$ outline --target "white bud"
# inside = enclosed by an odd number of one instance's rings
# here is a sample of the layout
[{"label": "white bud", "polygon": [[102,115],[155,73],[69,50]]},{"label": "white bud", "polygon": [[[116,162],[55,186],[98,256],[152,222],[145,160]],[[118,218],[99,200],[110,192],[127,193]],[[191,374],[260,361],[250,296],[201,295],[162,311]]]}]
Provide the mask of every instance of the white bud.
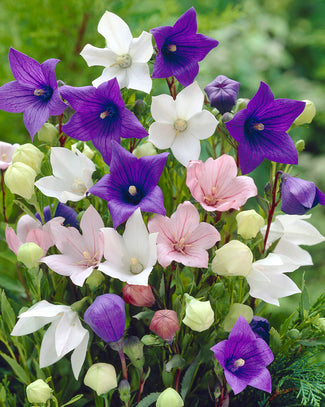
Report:
[{"label": "white bud", "polygon": [[7,169],[5,173],[4,180],[6,185],[13,194],[18,194],[26,199],[30,199],[34,192],[34,183],[36,175],[37,175],[33,168],[25,164],[20,162],[16,162]]},{"label": "white bud", "polygon": [[84,380],[84,384],[91,388],[92,390],[96,391],[99,396],[106,393],[117,386],[117,381],[116,372],[114,366],[110,364],[104,363],[96,363],[91,366],[88,370],[85,376]]},{"label": "white bud", "polygon": [[156,403],[156,407],[183,407],[184,403],[181,397],[177,391],[170,387],[166,389],[159,395],[159,396]]},{"label": "white bud", "polygon": [[230,306],[230,307],[229,311],[225,318],[223,323],[223,327],[226,332],[230,332],[237,321],[239,316],[241,316],[245,318],[248,323],[250,323],[253,317],[253,312],[252,308],[247,305],[239,303],[235,303]]},{"label": "white bud", "polygon": [[241,242],[237,240],[232,240],[216,251],[215,256],[212,262],[212,270],[215,274],[229,276],[246,276],[250,273],[252,265],[253,259],[253,255],[250,249],[246,245]]},{"label": "white bud", "polygon": [[37,175],[40,171],[41,165],[44,155],[39,149],[32,144],[28,143],[18,146],[15,151],[12,158],[12,162],[13,164],[18,162],[23,163],[34,169]]},{"label": "white bud", "polygon": [[185,317],[182,322],[193,330],[199,332],[206,330],[213,324],[214,320],[214,313],[210,303],[210,301],[200,301],[192,297],[185,293],[186,301],[186,313]]},{"label": "white bud", "polygon": [[43,249],[33,242],[28,242],[21,245],[18,250],[17,257],[18,261],[21,261],[28,268],[32,268],[37,266],[39,262],[40,259],[44,256],[44,252]]},{"label": "white bud", "polygon": [[51,398],[52,390],[47,383],[40,379],[37,380],[29,384],[26,388],[26,392],[27,398],[30,403],[45,403]]},{"label": "white bud", "polygon": [[243,211],[238,213],[236,217],[237,225],[237,233],[245,239],[250,239],[256,237],[257,234],[264,225],[264,218],[260,215],[254,210]]}]

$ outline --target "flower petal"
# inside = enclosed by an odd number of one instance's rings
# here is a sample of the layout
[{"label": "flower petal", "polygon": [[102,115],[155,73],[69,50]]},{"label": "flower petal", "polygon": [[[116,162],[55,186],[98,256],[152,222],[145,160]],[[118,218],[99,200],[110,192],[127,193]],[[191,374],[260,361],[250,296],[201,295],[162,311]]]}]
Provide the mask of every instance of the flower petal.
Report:
[{"label": "flower petal", "polygon": [[85,60],[86,62],[89,67],[94,66],[102,66],[109,67],[115,63],[118,56],[117,54],[116,54],[108,48],[99,48],[95,47],[90,44],[86,44],[80,54]]},{"label": "flower petal", "polygon": [[146,93],[150,93],[152,86],[152,82],[148,65],[144,63],[138,63],[134,62],[127,70],[128,80],[126,87],[129,88],[138,90],[142,91]]},{"label": "flower petal", "polygon": [[189,161],[194,160],[198,160],[201,150],[200,145],[200,141],[185,130],[185,131],[178,134],[173,143],[171,147],[172,152],[174,156],[180,163],[186,167],[189,163]]},{"label": "flower petal", "polygon": [[18,51],[11,47],[8,55],[9,59],[10,67],[14,77],[19,82],[23,84],[32,86],[36,88],[40,85],[46,84],[46,80],[42,71],[41,66],[37,61],[30,57]]},{"label": "flower petal", "polygon": [[35,135],[49,118],[49,109],[48,104],[41,101],[30,106],[25,109],[23,117],[24,123],[33,141]]},{"label": "flower petal", "polygon": [[218,122],[213,114],[206,110],[197,113],[188,120],[188,130],[192,135],[200,140],[206,139],[211,136],[212,136],[217,126]]},{"label": "flower petal", "polygon": [[161,122],[170,124],[174,124],[177,118],[176,106],[176,102],[171,96],[164,94],[156,96],[152,96],[151,112],[152,116],[156,122]]},{"label": "flower petal", "polygon": [[159,149],[163,150],[171,147],[175,139],[176,131],[172,124],[167,123],[155,122],[149,127],[149,135],[148,139],[153,145]]},{"label": "flower petal", "polygon": [[153,53],[152,39],[152,35],[150,33],[143,31],[139,37],[134,39],[132,39],[129,52],[133,63],[145,63],[149,61]]},{"label": "flower petal", "polygon": [[184,120],[188,120],[197,113],[202,111],[203,104],[204,100],[204,95],[197,82],[195,82],[185,88],[177,95],[176,102],[177,117]]},{"label": "flower petal", "polygon": [[7,83],[0,87],[0,109],[8,112],[15,113],[19,113],[23,112],[26,108],[35,103],[36,99],[34,92],[34,88],[21,84],[16,81],[12,81]]},{"label": "flower petal", "polygon": [[118,55],[128,54],[131,41],[132,41],[132,35],[128,26],[120,17],[113,13],[106,11],[100,20],[98,26],[98,31],[105,39],[111,50]]}]

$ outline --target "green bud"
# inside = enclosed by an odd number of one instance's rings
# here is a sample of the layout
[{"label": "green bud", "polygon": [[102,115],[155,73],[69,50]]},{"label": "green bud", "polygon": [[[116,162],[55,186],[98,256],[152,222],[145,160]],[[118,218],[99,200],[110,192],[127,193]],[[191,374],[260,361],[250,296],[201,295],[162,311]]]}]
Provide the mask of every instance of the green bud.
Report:
[{"label": "green bud", "polygon": [[132,363],[136,368],[140,368],[143,367],[145,359],[144,360],[143,352],[143,348],[144,344],[140,341],[138,337],[134,336],[130,336],[126,338],[123,348],[123,352],[127,355]]},{"label": "green bud", "polygon": [[308,100],[304,100],[301,102],[305,102],[305,107],[302,113],[297,117],[293,123],[293,125],[298,126],[311,123],[316,113],[316,109],[314,104],[312,101]]},{"label": "green bud", "polygon": [[156,407],[183,407],[184,403],[181,397],[177,391],[170,387],[166,389],[159,395],[159,396],[156,403]]},{"label": "green bud", "polygon": [[138,158],[144,157],[145,156],[149,156],[156,155],[157,153],[157,152],[153,145],[149,142],[145,142],[134,149],[132,153]]},{"label": "green bud", "polygon": [[156,336],[152,335],[146,335],[142,337],[141,340],[142,343],[147,346],[163,346],[165,342],[164,341],[164,340]]},{"label": "green bud", "polygon": [[238,100],[237,98],[236,104],[234,110],[236,112],[240,111],[241,110],[246,108],[250,100],[251,99],[245,98],[239,98]]},{"label": "green bud", "polygon": [[72,150],[75,154],[77,149],[78,150],[91,160],[93,157],[95,153],[87,144],[79,141],[79,142],[76,143],[71,145],[71,152]]},{"label": "green bud", "polygon": [[53,124],[49,123],[45,123],[38,132],[38,139],[52,146],[56,145],[58,138],[59,131],[58,130]]},{"label": "green bud", "polygon": [[302,152],[305,148],[305,141],[301,139],[302,140],[298,140],[295,144],[296,148],[298,153]]},{"label": "green bud", "polygon": [[38,174],[40,171],[41,165],[44,155],[37,147],[30,143],[29,143],[18,146],[15,150],[12,157],[12,163],[23,163],[30,167]]},{"label": "green bud", "polygon": [[71,310],[78,313],[79,312],[84,308],[85,304],[88,300],[89,297],[84,297],[84,298],[78,301],[73,303],[71,306]]},{"label": "green bud", "polygon": [[182,322],[193,330],[199,332],[209,329],[214,322],[214,313],[210,303],[210,301],[200,301],[189,295],[185,292],[186,304],[186,312],[185,317]]},{"label": "green bud", "polygon": [[299,330],[294,328],[292,329],[288,332],[288,336],[292,339],[298,339],[300,336],[301,335]]},{"label": "green bud", "polygon": [[40,379],[37,380],[29,384],[26,388],[26,392],[27,398],[30,403],[45,403],[50,399],[52,394],[52,390],[48,384],[44,381]]},{"label": "green bud", "polygon": [[165,387],[169,387],[173,386],[174,380],[174,376],[173,372],[167,372],[165,368],[166,364],[164,364],[164,368],[162,372],[162,380]]},{"label": "green bud", "polygon": [[271,327],[270,332],[270,347],[273,353],[276,354],[279,350],[281,346],[282,342],[279,332],[273,327]]},{"label": "green bud", "polygon": [[139,118],[144,112],[146,108],[146,104],[143,100],[139,99],[135,101],[133,111],[134,109],[134,114]]},{"label": "green bud", "polygon": [[18,261],[22,262],[28,269],[38,266],[38,264],[40,260],[44,255],[44,253],[43,249],[33,242],[29,242],[21,245],[18,250],[17,257]]},{"label": "green bud", "polygon": [[239,316],[243,316],[246,320],[249,324],[250,323],[253,317],[253,310],[248,305],[237,303],[233,303],[230,307],[229,311],[225,318],[223,323],[223,327],[226,332],[230,332],[237,321]]},{"label": "green bud", "polygon": [[118,389],[121,401],[125,403],[129,403],[127,402],[129,401],[131,396],[130,391],[130,385],[128,381],[124,379],[120,381]]},{"label": "green bud", "polygon": [[8,167],[8,168],[5,172],[4,181],[6,185],[13,194],[17,194],[28,200],[31,199],[34,192],[34,183],[36,175],[37,175],[34,169],[29,166],[21,162],[17,162]]},{"label": "green bud", "polygon": [[233,120],[231,119],[235,116],[232,113],[228,112],[227,112],[223,114],[222,117],[222,122],[225,123],[231,120]]},{"label": "green bud", "polygon": [[100,270],[94,269],[91,274],[86,280],[86,283],[89,287],[92,292],[96,291],[103,283],[105,280],[105,276],[99,271]]},{"label": "green bud", "polygon": [[93,390],[96,391],[99,396],[106,393],[111,390],[117,387],[117,381],[116,372],[114,366],[110,364],[104,363],[96,363],[91,366],[88,370],[85,376],[84,380],[84,384],[89,387]]}]

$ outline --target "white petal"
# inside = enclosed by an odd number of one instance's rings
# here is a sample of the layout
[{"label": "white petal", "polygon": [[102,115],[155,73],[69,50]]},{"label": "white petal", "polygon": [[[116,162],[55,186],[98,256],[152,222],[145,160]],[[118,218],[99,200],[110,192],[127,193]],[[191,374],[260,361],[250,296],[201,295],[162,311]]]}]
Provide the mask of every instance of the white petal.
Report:
[{"label": "white petal", "polygon": [[20,336],[29,334],[38,330],[47,324],[53,321],[53,319],[58,318],[56,317],[32,317],[30,318],[23,318],[18,320],[11,333],[12,336]]},{"label": "white petal", "polygon": [[194,82],[185,88],[177,95],[176,102],[177,117],[181,119],[186,120],[190,119],[193,115],[201,111],[203,106],[204,99],[204,95],[196,81]]},{"label": "white petal", "polygon": [[146,93],[150,93],[152,86],[152,80],[150,76],[149,66],[145,63],[133,63],[127,70],[128,81],[127,88],[135,89],[142,91]]},{"label": "white petal", "polygon": [[212,113],[211,113],[206,110],[204,110],[198,113],[197,113],[188,120],[188,129],[192,135],[200,140],[202,140],[212,136],[217,126],[218,122]]},{"label": "white petal", "polygon": [[[92,84],[94,87],[98,87],[101,84],[105,82],[110,80],[115,77],[117,78],[118,73],[123,72],[124,74],[124,80],[125,82],[126,75],[125,70],[122,70],[119,66],[116,66],[112,67],[108,67],[103,70],[102,75],[93,81]],[[119,84],[120,88],[122,88],[120,81]]]},{"label": "white petal", "polygon": [[[65,180],[57,178],[53,176],[48,176],[42,178],[35,182],[35,185],[45,196],[57,198],[60,202],[65,203],[66,203],[69,198],[66,194],[62,194],[67,188],[71,188],[72,183],[68,184]],[[79,199],[83,198],[79,196],[80,198]]]},{"label": "white petal", "polygon": [[159,122],[168,123],[172,125],[177,120],[176,103],[171,96],[164,94],[156,96],[152,96],[151,114],[155,121]]},{"label": "white petal", "polygon": [[106,11],[100,20],[98,26],[98,31],[105,39],[107,43],[113,52],[119,55],[128,54],[130,45],[132,39],[132,35],[128,26],[122,19],[115,14],[110,12]]},{"label": "white petal", "polygon": [[86,329],[85,331],[86,331],[82,340],[80,344],[76,347],[71,356],[71,363],[74,376],[77,381],[82,366],[85,359],[88,344],[89,338],[89,333]]},{"label": "white petal", "polygon": [[177,135],[171,149],[175,158],[183,165],[184,165],[186,168],[190,160],[198,160],[200,155],[200,141],[185,130]]},{"label": "white petal", "polygon": [[76,166],[77,162],[76,161],[76,155],[70,150],[66,148],[62,147],[52,147],[51,150],[50,160],[52,168],[53,176],[66,180],[68,176],[70,180],[74,177],[70,174],[73,174],[80,169]]},{"label": "white petal", "polygon": [[117,266],[115,263],[108,261],[102,263],[98,266],[98,270],[99,270],[110,277],[120,279],[118,280],[126,282],[135,274],[131,273],[131,272],[129,267],[126,267],[126,264],[122,264],[121,266]]},{"label": "white petal", "polygon": [[135,212],[131,216],[128,220],[127,220],[123,237],[127,251],[130,257],[134,257],[138,259],[143,265],[147,264],[148,255],[149,237],[149,233],[145,225],[142,217],[140,208],[137,208]]},{"label": "white petal", "polygon": [[[119,235],[117,231],[112,228],[102,228],[101,230],[104,236],[104,255],[105,259],[112,263],[116,264],[119,267],[123,267],[123,262],[122,260],[127,254],[123,238]],[[104,264],[106,263],[101,263]],[[101,271],[100,267],[99,268]]]},{"label": "white petal", "polygon": [[59,321],[59,320],[53,322],[44,335],[41,346],[40,353],[40,358],[39,362],[40,368],[43,368],[51,365],[57,362],[57,361],[62,357],[57,355],[55,345],[55,333],[57,325]]},{"label": "white petal", "polygon": [[85,281],[91,274],[94,268],[93,266],[86,268],[82,271],[71,274],[70,278],[73,283],[78,286],[82,287]]},{"label": "white petal", "polygon": [[93,46],[89,44],[87,44],[83,49],[80,54],[85,60],[88,66],[102,66],[109,67],[109,66],[114,64],[115,63],[118,56],[108,48],[98,48]]},{"label": "white petal", "polygon": [[69,306],[63,305],[58,305],[52,304],[46,301],[47,300],[42,300],[34,305],[28,310],[18,316],[19,319],[23,318],[38,317],[50,317],[52,318],[63,312],[67,312],[71,308]]},{"label": "white petal", "polygon": [[142,272],[138,274],[134,274],[130,273],[130,275],[128,279],[125,281],[129,284],[138,285],[148,286],[148,282],[149,276],[153,268],[154,267],[146,267]]},{"label": "white petal", "polygon": [[172,125],[167,123],[154,122],[150,127],[148,131],[149,133],[148,141],[150,141],[153,145],[159,149],[163,150],[171,147],[175,139],[176,131]]},{"label": "white petal", "polygon": [[70,310],[70,312],[65,312],[58,322],[56,326],[55,335],[55,347],[57,355],[61,358],[69,352],[74,349],[80,344],[84,337],[86,329],[82,327],[77,313]]},{"label": "white petal", "polygon": [[274,253],[284,256],[292,263],[301,266],[308,265],[312,265],[313,263],[311,256],[307,251],[301,248],[290,241],[283,237],[279,241],[273,252]]},{"label": "white petal", "polygon": [[149,61],[153,53],[152,39],[152,35],[150,33],[143,31],[141,35],[138,38],[132,39],[130,47],[129,53],[132,58],[132,62],[139,63],[145,63]]}]

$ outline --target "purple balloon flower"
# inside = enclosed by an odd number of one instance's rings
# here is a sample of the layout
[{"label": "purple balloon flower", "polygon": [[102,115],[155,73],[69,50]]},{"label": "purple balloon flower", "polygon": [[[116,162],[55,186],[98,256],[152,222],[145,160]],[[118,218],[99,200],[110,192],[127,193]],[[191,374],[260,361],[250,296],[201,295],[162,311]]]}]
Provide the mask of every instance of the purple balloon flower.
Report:
[{"label": "purple balloon flower", "polygon": [[271,392],[271,377],[269,372],[266,368],[274,359],[272,351],[263,339],[256,337],[245,318],[240,315],[229,336],[228,339],[220,342],[211,348],[220,364],[224,368],[225,378],[235,394],[241,393],[248,385],[267,392]]},{"label": "purple balloon flower", "polygon": [[[70,225],[68,226],[74,227],[79,230],[79,223],[77,219],[77,212],[72,208],[59,202],[56,209],[54,216],[55,217],[62,217],[65,219],[63,225],[66,226]],[[45,223],[52,219],[50,206],[46,206],[43,210],[44,217]],[[41,223],[42,221],[39,213],[37,212],[35,216]]]},{"label": "purple balloon flower", "polygon": [[240,86],[239,82],[232,80],[223,75],[219,75],[210,83],[204,89],[207,94],[210,101],[210,105],[216,108],[223,114],[230,111],[236,102]]},{"label": "purple balloon flower", "polygon": [[281,189],[282,201],[281,210],[285,213],[291,215],[303,215],[318,204],[325,205],[325,195],[317,188],[313,182],[302,180],[304,179],[297,178],[285,173],[281,177],[282,185]]},{"label": "purple balloon flower", "polygon": [[298,156],[295,144],[287,132],[294,120],[301,114],[306,103],[288,99],[274,99],[274,96],[269,87],[266,83],[261,82],[258,91],[248,104],[246,109],[241,110],[237,112],[233,119],[229,121],[225,124],[231,136],[239,143],[238,149],[239,161],[243,175],[254,170],[265,158],[279,163],[294,164],[298,164]]},{"label": "purple balloon flower", "polygon": [[104,175],[88,192],[101,198],[108,201],[108,206],[113,222],[114,229],[130,217],[138,207],[143,211],[165,215],[166,213],[163,202],[163,195],[161,189],[157,185],[167,159],[168,153],[164,153],[152,156],[148,156],[137,158],[114,141],[112,141],[112,158],[110,168],[110,174]]},{"label": "purple balloon flower", "polygon": [[270,329],[270,325],[267,319],[257,316],[253,316],[253,318],[249,324],[254,333],[257,338],[259,337],[263,339],[267,344],[269,344],[270,332],[269,334]]},{"label": "purple balloon flower", "polygon": [[93,303],[86,309],[84,316],[84,320],[98,336],[106,342],[116,342],[123,336],[126,322],[125,303],[122,298],[115,294],[105,294],[97,297]]},{"label": "purple balloon flower", "polygon": [[42,126],[48,119],[50,115],[61,115],[67,106],[60,98],[55,73],[55,68],[59,60],[55,59],[49,59],[41,64],[24,54],[10,47],[9,56],[9,61],[12,72],[16,80],[3,85],[0,89],[0,109],[8,112],[17,113],[24,112],[24,123],[32,139]]},{"label": "purple balloon flower", "polygon": [[96,88],[92,86],[88,86],[77,88],[69,86],[64,86],[60,88],[60,93],[69,103],[76,112],[70,119],[68,123],[63,125],[62,130],[69,136],[76,139],[84,141],[92,140],[94,145],[101,153],[105,162],[109,165],[111,158],[111,141],[114,140],[120,143],[120,138],[142,138],[147,136],[147,132],[133,113],[127,109],[121,95],[119,86],[116,78],[103,83]]},{"label": "purple balloon flower", "polygon": [[181,16],[176,22],[173,27],[169,26],[158,27],[150,30],[154,37],[159,51],[155,61],[152,78],[166,78],[174,75],[178,81],[185,87],[191,84],[198,73],[199,69],[198,62],[204,59],[209,52],[218,45],[218,41],[201,34],[196,34],[197,29],[196,12],[193,6]]}]

